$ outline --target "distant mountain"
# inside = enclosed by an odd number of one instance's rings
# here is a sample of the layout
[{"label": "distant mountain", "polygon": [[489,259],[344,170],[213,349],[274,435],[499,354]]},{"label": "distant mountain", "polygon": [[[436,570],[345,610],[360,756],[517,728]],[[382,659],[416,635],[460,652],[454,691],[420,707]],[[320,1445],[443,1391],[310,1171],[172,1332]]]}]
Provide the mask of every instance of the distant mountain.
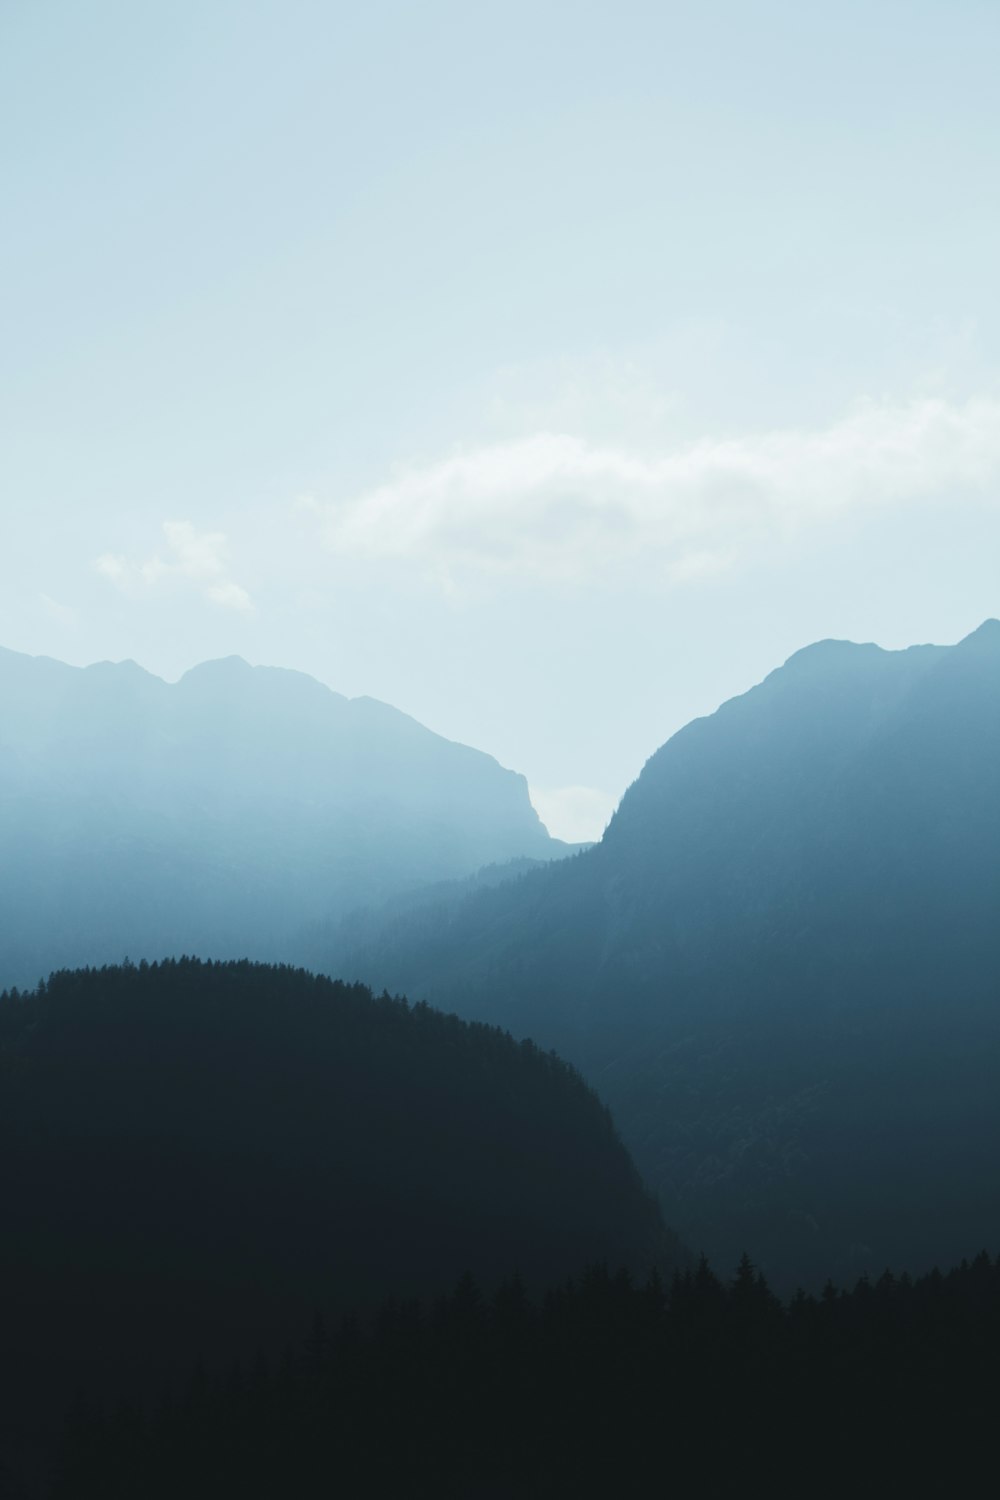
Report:
[{"label": "distant mountain", "polygon": [[538,1290],[599,1260],[642,1269],[677,1262],[677,1251],[601,1103],[567,1065],[498,1031],[285,968],[183,961],[58,974],[37,994],[0,998],[0,1409],[2,1430],[13,1400],[49,1416],[76,1390],[158,1393],[168,1375],[186,1377],[199,1351],[223,1375],[234,1357],[251,1362],[258,1347],[274,1356],[320,1309],[330,1322],[386,1298],[443,1294],[468,1270],[488,1289],[515,1271]]},{"label": "distant mountain", "polygon": [[80,668],[0,650],[0,983],[32,983],[55,966],[193,952],[214,956],[287,957],[289,935],[310,923],[423,883],[463,877],[485,864],[520,857],[548,860],[568,851],[546,833],[531,805],[525,780],[483,753],[443,739],[399,711],[369,698],[348,700],[301,673],[249,666],[238,657],[202,664],[171,686],[129,662]]},{"label": "distant mountain", "polygon": [[747,1247],[780,1285],[956,1260],[1000,1239],[1000,839],[1000,622],[989,621],[959,645],[893,652],[831,640],[802,650],[753,690],[683,729],[651,758],[595,849],[492,890],[478,891],[436,920],[430,906],[330,959],[330,967],[432,999],[465,1015],[486,1016],[570,1057],[608,1100],[646,1178],[661,1194],[669,1220],[723,1266]]}]

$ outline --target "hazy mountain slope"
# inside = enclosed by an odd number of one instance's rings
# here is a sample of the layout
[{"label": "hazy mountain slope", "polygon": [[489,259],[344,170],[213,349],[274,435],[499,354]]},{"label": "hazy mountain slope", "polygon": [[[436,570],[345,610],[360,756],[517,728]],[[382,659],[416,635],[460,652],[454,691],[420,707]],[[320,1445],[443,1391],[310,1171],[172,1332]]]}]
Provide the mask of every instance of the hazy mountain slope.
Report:
[{"label": "hazy mountain slope", "polygon": [[0,1373],[12,1385],[0,1407],[24,1391],[98,1389],[110,1379],[158,1381],[171,1367],[185,1374],[193,1357],[247,1359],[305,1324],[320,1307],[330,1319],[382,1297],[443,1293],[468,1269],[486,1286],[515,1270],[540,1287],[602,1259],[641,1268],[676,1251],[602,1104],[566,1064],[490,1029],[288,969],[184,960],[160,965],[56,974],[42,993],[0,1001],[0,1299],[4,1334]]},{"label": "hazy mountain slope", "polygon": [[[361,952],[390,950],[399,936],[406,942],[417,923],[419,928],[437,934],[445,933],[455,916],[463,911],[469,898],[480,892],[516,882],[527,873],[547,866],[551,860],[523,857],[481,867],[472,874],[458,879],[424,884],[409,888],[374,906],[357,908],[311,924],[296,935],[291,951],[293,961],[309,969],[330,968],[334,954],[342,954],[352,959]],[[588,844],[562,845],[566,857],[592,847]]]},{"label": "hazy mountain slope", "polygon": [[55,965],[195,951],[220,956],[285,957],[289,934],[314,920],[424,882],[462,877],[485,863],[517,857],[548,859],[565,850],[547,835],[529,802],[526,782],[487,755],[437,736],[402,713],[370,699],[347,700],[300,673],[249,666],[238,658],[203,664],[170,686],[129,662],[78,668],[0,650],[0,839],[5,854],[0,879],[0,982],[32,982]]},{"label": "hazy mountain slope", "polygon": [[663,1195],[668,1218],[725,1264],[745,1245],[785,1281],[956,1258],[1000,1237],[1000,1191],[994,1160],[1000,1120],[1000,624],[992,620],[958,646],[894,652],[830,641],[801,651],[757,688],[681,731],[651,758],[596,849],[492,892],[477,893],[443,925],[417,921],[332,962],[379,984],[404,985],[464,1014],[484,1014],[561,1051],[579,1065],[609,1101],[640,1166]]}]

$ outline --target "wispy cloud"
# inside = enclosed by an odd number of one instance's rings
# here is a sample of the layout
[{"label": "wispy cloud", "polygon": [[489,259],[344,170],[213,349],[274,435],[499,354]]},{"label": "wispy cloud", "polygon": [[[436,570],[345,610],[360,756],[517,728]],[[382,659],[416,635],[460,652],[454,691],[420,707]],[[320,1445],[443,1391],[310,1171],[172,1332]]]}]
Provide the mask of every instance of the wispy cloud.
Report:
[{"label": "wispy cloud", "polygon": [[146,561],[137,563],[120,554],[106,553],[97,558],[94,565],[101,574],[125,592],[133,596],[150,593],[162,585],[182,583],[196,587],[205,599],[222,607],[245,612],[254,608],[248,592],[232,578],[229,569],[229,547],[225,534],[218,532],[199,533],[189,522],[164,522],[165,554],[157,553]]},{"label": "wispy cloud", "polygon": [[868,402],[825,429],[790,429],[698,442],[655,454],[548,432],[459,452],[428,466],[399,472],[386,483],[343,502],[315,505],[327,547],[345,557],[408,559],[444,580],[464,570],[520,574],[549,579],[596,577],[613,562],[644,554],[676,582],[723,570],[763,538],[832,520],[847,513],[990,489],[1000,504],[1000,401],[985,398],[958,405],[934,398],[898,404]]}]

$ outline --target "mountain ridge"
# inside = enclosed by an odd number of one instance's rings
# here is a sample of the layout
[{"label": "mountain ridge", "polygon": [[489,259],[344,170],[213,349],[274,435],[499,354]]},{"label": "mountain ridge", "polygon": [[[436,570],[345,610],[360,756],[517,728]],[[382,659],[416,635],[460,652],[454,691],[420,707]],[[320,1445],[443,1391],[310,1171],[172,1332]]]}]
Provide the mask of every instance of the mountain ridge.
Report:
[{"label": "mountain ridge", "polygon": [[[936,1260],[958,1260],[1000,1232],[1000,1191],[991,1188],[982,1121],[1000,1130],[990,1067],[1000,1069],[1000,629],[994,620],[955,646],[888,651],[849,643],[817,643],[710,716],[687,725],[656,751],[624,796],[600,844],[574,859],[471,896],[438,927],[424,915],[329,959],[349,972],[504,1025],[566,1055],[606,1096],[646,1179],[662,1194],[668,1220],[722,1264],[749,1248],[779,1284],[880,1269],[879,1261],[921,1270]],[[906,1154],[908,1138],[929,1155],[922,1195]]]},{"label": "mountain ridge", "polygon": [[97,663],[84,668],[4,650],[0,652],[0,831],[9,857],[0,876],[0,982],[28,984],[53,967],[191,952],[217,957],[288,958],[294,934],[308,923],[421,884],[463,877],[488,864],[515,858],[559,858],[568,848],[549,836],[532,805],[525,778],[487,754],[438,735],[411,717],[371,697],[345,698],[302,672],[251,665],[237,656],[199,664],[171,684],[133,663]]}]

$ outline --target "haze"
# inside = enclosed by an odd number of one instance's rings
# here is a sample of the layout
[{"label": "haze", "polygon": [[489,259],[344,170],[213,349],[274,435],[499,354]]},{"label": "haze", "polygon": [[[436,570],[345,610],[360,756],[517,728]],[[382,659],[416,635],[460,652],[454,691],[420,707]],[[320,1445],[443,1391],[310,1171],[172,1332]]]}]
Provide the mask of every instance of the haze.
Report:
[{"label": "haze", "polygon": [[308,672],[346,696],[373,695],[524,773],[549,831],[568,840],[594,837],[649,754],[683,723],[745,688],[811,639],[954,642],[998,610],[1000,423],[996,86],[1000,12],[979,3],[538,5],[222,3],[153,8],[10,3],[0,11],[0,164],[4,184],[0,266],[0,644],[76,664],[131,657],[171,681],[203,659],[231,655]]}]

